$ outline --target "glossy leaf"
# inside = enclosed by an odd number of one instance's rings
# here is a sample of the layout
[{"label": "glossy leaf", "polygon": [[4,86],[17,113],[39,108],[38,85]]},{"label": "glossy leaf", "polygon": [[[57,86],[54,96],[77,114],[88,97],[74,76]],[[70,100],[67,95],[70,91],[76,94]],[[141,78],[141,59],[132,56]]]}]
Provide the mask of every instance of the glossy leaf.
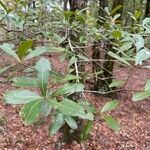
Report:
[{"label": "glossy leaf", "polygon": [[106,103],[105,104],[102,108],[101,111],[101,113],[113,110],[114,109],[117,107],[119,102],[117,100],[114,100],[110,101]]},{"label": "glossy leaf", "polygon": [[121,80],[113,80],[111,84],[109,86],[110,88],[115,87],[119,87],[125,82]]},{"label": "glossy leaf", "polygon": [[117,39],[117,40],[121,38],[122,36],[121,32],[117,30],[116,30],[112,32],[111,35],[113,38]]},{"label": "glossy leaf", "polygon": [[30,102],[33,101],[40,99],[42,98],[37,94],[27,90],[11,90],[13,91],[6,92],[4,95],[4,97],[5,103],[10,104],[25,104]]},{"label": "glossy leaf", "polygon": [[36,100],[38,101],[33,101],[23,106],[20,112],[20,115],[25,123],[30,124],[34,124],[37,120],[41,112],[40,113],[40,109],[42,101],[43,100]]},{"label": "glossy leaf", "polygon": [[42,101],[40,108],[40,111],[42,115],[46,117],[47,116],[48,116],[52,108],[50,104],[47,100],[43,100],[45,101]]},{"label": "glossy leaf", "polygon": [[62,87],[57,90],[57,91],[52,94],[55,96],[60,95],[71,94],[77,92],[82,92],[84,87],[84,85],[80,83],[77,83],[73,84],[66,84]]},{"label": "glossy leaf", "polygon": [[49,129],[49,134],[52,135],[56,133],[62,126],[64,122],[64,119],[63,114],[60,113],[56,115]]},{"label": "glossy leaf", "polygon": [[36,64],[35,69],[36,67],[37,75],[38,85],[40,89],[43,96],[46,96],[47,86],[48,85],[49,71],[51,70],[51,66],[49,61],[47,59],[43,58],[41,58]]},{"label": "glossy leaf", "polygon": [[124,6],[120,5],[117,5],[116,7],[111,10],[110,15],[112,15],[122,8]]},{"label": "glossy leaf", "polygon": [[144,48],[144,41],[143,37],[139,34],[135,34],[134,36],[133,34],[134,41],[135,47],[136,45],[136,50],[138,51],[143,48]]},{"label": "glossy leaf", "polygon": [[116,131],[120,130],[119,125],[116,119],[113,117],[109,115],[105,116],[104,115],[104,119],[109,128],[110,128],[115,131]]},{"label": "glossy leaf", "polygon": [[20,62],[20,60],[18,56],[13,49],[14,47],[14,45],[12,44],[5,43],[0,46],[0,47],[4,52],[13,57],[18,61]]},{"label": "glossy leaf", "polygon": [[60,82],[64,77],[64,75],[60,73],[54,71],[50,71],[50,76],[53,80],[55,82]]},{"label": "glossy leaf", "polygon": [[147,80],[144,90],[146,91],[150,91],[150,79],[148,80]]},{"label": "glossy leaf", "polygon": [[119,48],[118,53],[122,53],[122,52],[130,50],[132,47],[132,42],[128,42],[126,43],[125,43]]},{"label": "glossy leaf", "polygon": [[144,99],[150,97],[150,89],[149,91],[145,91],[133,94],[132,99],[134,101],[139,101]]},{"label": "glossy leaf", "polygon": [[17,54],[21,61],[26,55],[27,51],[28,50],[32,47],[33,41],[31,40],[25,40],[27,41],[22,41],[19,45],[19,47],[17,49]]},{"label": "glossy leaf", "polygon": [[74,130],[75,129],[77,129],[77,124],[75,120],[73,120],[75,119],[69,116],[65,116],[64,120],[66,121],[66,122],[70,127],[71,128]]},{"label": "glossy leaf", "polygon": [[137,66],[139,64],[142,65],[142,62],[147,59],[150,58],[150,53],[148,49],[144,48],[144,49],[139,50],[136,55],[135,62]]},{"label": "glossy leaf", "polygon": [[77,59],[74,55],[70,60],[68,66],[68,67],[72,66],[76,61],[77,63]]},{"label": "glossy leaf", "polygon": [[11,80],[13,81],[13,85],[19,87],[38,87],[37,83],[37,79],[36,78],[26,77],[15,77]]},{"label": "glossy leaf", "polygon": [[54,109],[56,109],[63,114],[69,116],[77,116],[83,119],[86,119],[93,120],[93,114],[87,110],[79,103],[77,103],[73,101],[68,99],[64,99],[62,102],[58,102],[55,100],[51,100],[49,101],[52,107],[54,107]]},{"label": "glossy leaf", "polygon": [[149,33],[150,33],[150,18],[148,17],[144,19],[142,23],[143,28],[147,31],[144,32]]},{"label": "glossy leaf", "polygon": [[1,1],[0,2],[0,7],[1,5],[3,9],[7,12],[7,8],[5,4]]},{"label": "glossy leaf", "polygon": [[0,68],[0,74],[1,74],[8,70],[11,66],[6,66],[8,67]]},{"label": "glossy leaf", "polygon": [[25,58],[25,60],[31,59],[31,58],[39,56],[44,53],[47,52],[47,47],[45,46],[39,46],[41,47],[36,47],[36,49],[30,52]]},{"label": "glossy leaf", "polygon": [[109,50],[108,55],[109,55],[114,58],[123,63],[129,66],[131,66],[130,63],[128,63],[125,59],[114,53],[110,51]]},{"label": "glossy leaf", "polygon": [[92,126],[93,122],[91,121],[87,121],[83,127],[81,134],[81,139],[82,141],[86,140],[92,128]]}]

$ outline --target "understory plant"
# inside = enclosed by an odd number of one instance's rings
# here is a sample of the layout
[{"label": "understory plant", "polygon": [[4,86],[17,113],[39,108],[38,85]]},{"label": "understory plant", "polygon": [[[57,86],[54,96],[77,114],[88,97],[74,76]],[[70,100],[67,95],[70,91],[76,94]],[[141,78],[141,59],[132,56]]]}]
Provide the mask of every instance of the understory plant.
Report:
[{"label": "understory plant", "polygon": [[[49,61],[44,58],[42,58],[36,63],[35,68],[37,74],[36,78],[26,77],[15,77],[13,80],[15,85],[22,88],[20,89],[14,90],[5,93],[4,95],[5,103],[17,105],[18,104],[24,104],[20,112],[20,115],[25,122],[25,123],[29,124],[33,124],[39,120],[46,118],[50,113],[53,116],[52,123],[51,122],[49,132],[51,135],[57,132],[62,126],[65,122],[73,129],[77,129],[77,124],[74,118],[79,117],[83,119],[93,120],[93,110],[92,108],[87,101],[82,100],[78,102],[75,102],[71,100],[67,99],[67,95],[71,94],[75,92],[79,92],[83,91],[83,87],[84,87],[81,83],[69,84],[65,84],[61,87],[55,90],[53,89],[49,89],[48,86],[49,76],[51,76],[51,66],[49,62]],[[40,94],[31,91],[26,89],[22,89],[24,87],[32,87],[39,89],[40,93]],[[65,81],[77,79],[76,78],[75,76],[68,76],[68,77],[61,79],[60,79],[62,83]]]},{"label": "understory plant", "polygon": [[[111,116],[107,115],[107,111],[110,111],[116,108],[118,104],[118,100],[113,100],[105,104],[101,110],[97,110],[92,106],[88,102],[86,99],[82,100],[77,100],[77,102],[67,98],[67,96],[76,92],[84,92],[84,85],[80,83],[67,83],[67,81],[80,79],[77,77],[72,75],[68,75],[64,76],[57,73],[51,70],[51,66],[50,62],[46,59],[42,57],[36,64],[34,68],[36,72],[36,77],[27,77],[23,76],[19,77],[15,77],[12,79],[13,83],[13,86],[19,87],[19,89],[9,91],[4,94],[4,99],[6,104],[23,105],[21,109],[19,114],[23,120],[27,125],[35,124],[35,127],[37,127],[47,118],[51,118],[49,125],[49,131],[48,129],[50,135],[54,134],[66,123],[70,128],[70,129],[74,130],[78,128],[78,123],[76,122],[76,118],[80,118],[86,121],[84,126],[80,135],[81,139],[79,140],[85,140],[87,137],[92,127],[92,123],[94,115],[94,113],[98,113],[106,122],[110,128],[116,131],[120,128],[116,120]],[[49,77],[56,82],[63,84],[56,89],[53,89],[51,85],[53,83],[48,84],[49,82]],[[36,89],[38,93],[32,91],[28,88]]]},{"label": "understory plant", "polygon": [[[103,11],[106,13],[106,17],[97,19],[88,12],[88,16],[83,10],[69,11],[64,11],[60,8],[56,7],[52,7],[52,10],[48,11],[43,7],[37,8],[34,10],[31,8],[27,9],[27,2],[25,1],[20,2],[17,0],[15,2],[17,6],[15,10],[7,8],[3,2],[0,2],[2,8],[0,16],[2,18],[0,21],[2,29],[4,40],[0,46],[0,49],[7,54],[15,59],[16,64],[12,66],[14,67],[16,73],[17,72],[16,68],[17,64],[23,68],[27,61],[31,60],[35,57],[53,52],[61,52],[60,61],[64,64],[64,60],[68,63],[67,72],[63,74],[54,70],[48,59],[42,57],[37,61],[35,66],[27,66],[35,72],[32,76],[16,76],[17,73],[8,80],[13,82],[13,87],[17,87],[14,89],[5,93],[4,94],[4,101],[6,104],[21,105],[20,115],[25,124],[30,125],[34,124],[36,128],[43,123],[45,119],[49,120],[48,129],[49,134],[52,135],[65,129],[64,125],[67,125],[72,132],[81,128],[79,141],[84,141],[88,136],[92,128],[94,117],[100,117],[101,120],[106,122],[108,127],[117,132],[120,128],[118,122],[112,115],[111,111],[117,108],[119,101],[114,99],[108,102],[106,102],[102,108],[96,108],[91,105],[86,98],[85,93],[88,92],[102,94],[106,94],[106,91],[102,89],[101,84],[97,84],[98,86],[97,90],[93,91],[84,87],[87,80],[91,81],[95,80],[94,84],[102,81],[110,88],[109,94],[113,93],[112,88],[121,87],[125,81],[113,80],[113,68],[109,69],[109,64],[119,63],[119,64],[127,66],[134,70],[135,66],[144,64],[142,63],[150,58],[149,45],[149,40],[145,40],[150,36],[150,18],[145,18],[140,25],[138,21],[139,16],[138,12],[133,14],[130,13],[131,17],[134,21],[132,26],[123,26],[119,19],[121,14],[114,14],[118,8],[114,9],[111,13],[106,7]],[[148,80],[143,91],[133,94],[133,101],[138,101],[150,97],[150,81]],[[4,73],[13,65],[11,65],[0,69],[0,74]],[[80,94],[83,96],[75,99],[71,98],[71,94]],[[42,40],[42,46],[40,46],[33,43]],[[96,50],[95,57],[91,57],[94,51],[93,46],[96,46]],[[107,75],[109,71],[109,76],[104,76],[104,71]],[[82,120],[82,127],[78,120]],[[91,66],[86,68],[85,64]],[[92,70],[86,72],[90,67]],[[49,43],[44,44],[44,40]],[[143,67],[150,68],[149,66],[145,66]]]}]

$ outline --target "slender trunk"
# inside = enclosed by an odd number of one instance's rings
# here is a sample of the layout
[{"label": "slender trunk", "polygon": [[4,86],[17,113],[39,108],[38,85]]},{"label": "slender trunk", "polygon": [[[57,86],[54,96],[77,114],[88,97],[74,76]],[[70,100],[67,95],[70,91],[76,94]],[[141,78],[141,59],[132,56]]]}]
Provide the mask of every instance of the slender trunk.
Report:
[{"label": "slender trunk", "polygon": [[[112,61],[100,62],[102,63],[96,62],[94,60],[93,65],[93,72],[101,72],[101,73],[97,75],[98,76],[94,78],[94,90],[105,92],[111,90],[109,87],[109,85],[112,81],[113,62]],[[97,41],[95,42],[94,42],[92,58],[95,59],[100,59],[109,60],[111,59],[107,52],[111,50],[111,45],[108,45],[106,42],[102,41]],[[108,6],[108,1],[104,0],[100,0],[99,2],[100,6],[99,15],[103,17],[105,17],[104,7]]]},{"label": "slender trunk", "polygon": [[64,11],[65,11],[69,10],[67,8],[68,0],[64,0]]},{"label": "slender trunk", "polygon": [[150,0],[147,0],[146,11],[146,17],[150,17]]},{"label": "slender trunk", "polygon": [[[79,142],[80,142],[80,136],[83,125],[83,120],[82,120],[78,118],[76,120],[78,124],[78,129],[77,129],[72,132],[70,132],[71,130],[69,126],[65,124],[63,129],[64,137],[64,141],[67,142],[73,142],[71,141],[75,140]],[[80,10],[84,9],[87,5],[86,5],[87,0],[69,0],[70,8],[71,11],[75,12],[76,10]],[[73,41],[73,43],[79,43],[79,39],[81,35],[82,34],[78,34],[78,37],[74,36],[74,35],[72,31],[70,31],[70,36],[69,34],[70,40],[70,42]],[[79,101],[77,100],[82,99],[82,93],[75,93],[71,95],[67,98],[74,100],[75,101]],[[85,67],[84,63],[77,63],[77,66],[73,65],[72,64],[71,69],[75,69],[75,67],[78,67],[78,72],[84,72],[85,68]],[[76,49],[76,52],[75,50],[76,55],[77,55],[81,54],[84,49],[80,50],[82,49]],[[70,23],[74,21],[75,20],[75,16],[74,13],[71,17]],[[75,71],[71,73],[74,75],[76,75],[76,71]],[[83,79],[82,80],[81,78],[80,83],[83,83]],[[85,11],[82,13],[86,13]],[[80,74],[79,75],[80,77]]]}]

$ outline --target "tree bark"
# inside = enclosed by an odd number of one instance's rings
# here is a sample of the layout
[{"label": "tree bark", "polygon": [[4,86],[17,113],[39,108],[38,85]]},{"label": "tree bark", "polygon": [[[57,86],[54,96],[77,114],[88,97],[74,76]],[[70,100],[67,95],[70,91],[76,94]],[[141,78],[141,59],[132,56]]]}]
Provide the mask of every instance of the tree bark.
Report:
[{"label": "tree bark", "polygon": [[[111,61],[109,61],[111,59],[107,52],[111,50],[111,45],[109,45],[104,41],[95,41],[93,45],[93,51],[92,58],[95,59],[100,59],[107,60],[107,61],[101,62],[93,62],[93,71],[94,73],[98,72],[102,72],[94,78],[94,90],[99,91],[106,92],[110,90],[109,85],[112,81],[113,62]],[[100,0],[99,2],[100,6],[99,15],[103,17],[105,17],[105,15],[104,8],[108,6],[108,1],[104,0]]]},{"label": "tree bark", "polygon": [[[70,132],[71,130],[69,126],[65,124],[63,129],[64,137],[64,141],[68,143],[68,142],[72,142],[74,140],[78,141],[79,143],[81,138],[81,136],[80,136],[83,125],[83,120],[82,120],[78,118],[77,117],[76,121],[78,124],[78,129],[77,129],[72,132]],[[70,7],[70,11],[76,12],[74,11],[78,10],[81,10],[85,8],[86,8],[87,4],[87,0],[69,0]],[[69,96],[67,97],[72,100],[77,101],[83,98],[82,95],[82,93],[75,93]],[[81,35],[82,34],[78,34],[78,37],[76,37],[74,36],[72,31],[70,31],[70,36],[69,34],[70,39],[70,43],[72,41],[75,43],[79,43],[79,39]],[[85,67],[84,63],[77,63],[78,70],[79,72],[83,72],[85,71]],[[81,51],[81,49],[76,49],[75,53],[76,53],[77,56],[79,53],[83,53]],[[70,23],[75,20],[75,16],[74,13],[71,17]],[[73,65],[71,67],[72,69],[76,69],[74,68],[77,66]],[[75,71],[71,73],[74,75],[76,75],[76,71]],[[80,81],[80,83],[83,83],[84,82],[82,78]],[[86,13],[84,10],[82,13]],[[85,50],[83,49],[82,49],[83,51]],[[81,76],[80,73],[79,76]]]},{"label": "tree bark", "polygon": [[67,11],[68,10],[67,6],[68,2],[68,0],[64,0],[64,11]]},{"label": "tree bark", "polygon": [[150,0],[147,0],[146,11],[146,17],[150,17]]}]

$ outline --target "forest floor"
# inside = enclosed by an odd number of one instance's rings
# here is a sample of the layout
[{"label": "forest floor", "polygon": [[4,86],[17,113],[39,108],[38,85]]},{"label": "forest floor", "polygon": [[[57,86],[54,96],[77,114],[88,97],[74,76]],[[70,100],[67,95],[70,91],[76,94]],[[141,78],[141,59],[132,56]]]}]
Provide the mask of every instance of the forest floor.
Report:
[{"label": "forest floor", "polygon": [[[132,102],[131,97],[132,91],[123,91],[117,93],[117,97],[116,97],[119,102],[119,106],[116,110],[112,111],[112,115],[116,117],[120,125],[120,131],[116,133],[109,129],[103,121],[98,117],[94,117],[93,127],[88,139],[83,144],[79,144],[75,142],[68,144],[64,144],[58,149],[63,150],[125,150],[150,150],[150,101],[146,100],[139,102]],[[56,143],[60,135],[60,133],[53,136],[48,136],[48,120],[45,121],[37,130],[33,131],[34,126],[25,126],[19,116],[19,106],[5,105],[2,98],[3,92],[11,88],[11,83],[0,84],[0,150],[57,150]],[[137,67],[134,71],[132,75],[124,88],[132,90],[142,90],[146,80],[150,77],[150,70],[144,69]],[[111,98],[108,98],[88,93],[86,96],[91,103],[98,108],[101,108]],[[121,67],[116,66],[114,70],[114,74],[117,79],[127,79],[133,68]],[[54,69],[58,71],[63,72],[65,68],[63,64],[58,61],[58,57],[55,55],[49,58],[52,62]],[[10,62],[10,58],[2,57],[0,60],[0,64],[2,64]]]}]

